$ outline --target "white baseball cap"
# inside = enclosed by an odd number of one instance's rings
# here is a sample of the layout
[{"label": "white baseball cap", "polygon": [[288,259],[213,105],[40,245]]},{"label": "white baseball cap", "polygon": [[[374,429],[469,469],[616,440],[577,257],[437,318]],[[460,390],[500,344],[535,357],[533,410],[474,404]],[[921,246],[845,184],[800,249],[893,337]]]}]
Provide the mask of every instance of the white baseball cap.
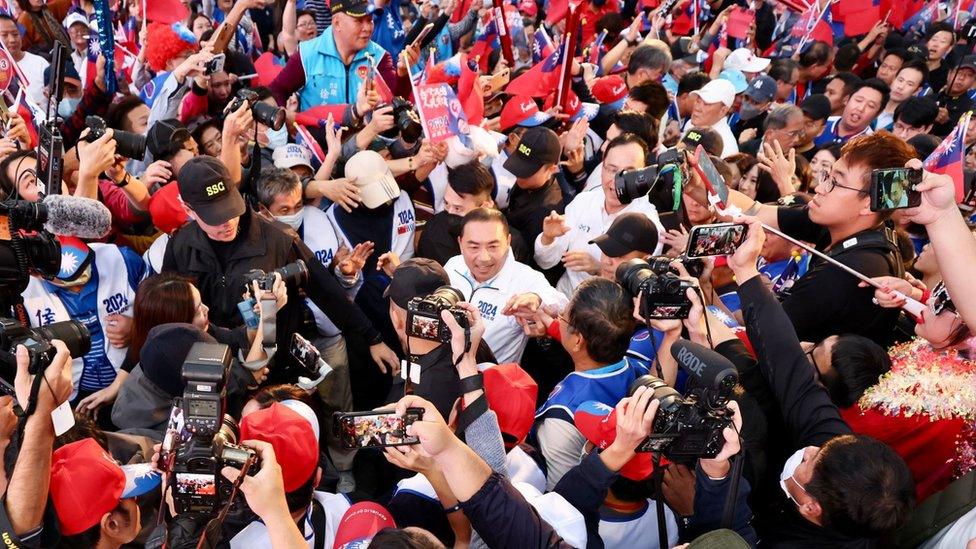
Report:
[{"label": "white baseball cap", "polygon": [[550,492],[543,494],[536,487],[524,482],[514,482],[513,485],[534,508],[545,521],[570,545],[574,547],[587,547],[587,531],[583,516],[577,509],[558,493]]},{"label": "white baseball cap", "polygon": [[724,62],[724,68],[737,70],[748,73],[754,73],[763,71],[771,64],[771,59],[755,56],[753,52],[747,48],[739,48],[730,53]]},{"label": "white baseball cap", "polygon": [[312,170],[311,159],[311,152],[306,146],[290,143],[278,147],[274,150],[272,156],[274,165],[278,168],[288,169],[298,166],[305,166]]},{"label": "white baseball cap", "polygon": [[372,209],[396,199],[400,194],[400,190],[393,175],[386,162],[379,153],[369,150],[363,150],[352,156],[346,163],[344,173],[347,178],[355,178],[356,185],[359,187],[363,205],[367,208]]},{"label": "white baseball cap", "polygon": [[732,107],[735,98],[736,92],[733,82],[723,79],[717,79],[709,82],[699,90],[693,91],[690,94],[697,95],[706,103],[716,103],[721,102],[727,107]]},{"label": "white baseball cap", "polygon": [[79,23],[82,24],[86,27],[89,27],[89,20],[87,16],[82,13],[75,11],[73,11],[67,15],[63,22],[64,29],[70,29],[71,25]]}]

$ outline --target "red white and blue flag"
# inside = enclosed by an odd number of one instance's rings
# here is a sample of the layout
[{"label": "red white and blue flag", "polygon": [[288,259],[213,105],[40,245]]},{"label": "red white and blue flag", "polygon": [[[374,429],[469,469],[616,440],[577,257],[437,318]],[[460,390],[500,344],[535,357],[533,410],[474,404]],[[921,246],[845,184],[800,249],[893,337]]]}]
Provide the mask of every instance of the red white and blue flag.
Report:
[{"label": "red white and blue flag", "polygon": [[550,55],[555,49],[555,47],[551,39],[543,26],[540,26],[538,30],[535,32],[532,47],[533,63],[538,63]]},{"label": "red white and blue flag", "polygon": [[310,150],[313,169],[317,171],[325,159],[325,153],[317,141],[313,137],[307,128],[301,125],[296,125],[296,131],[295,142],[300,145],[304,146]]},{"label": "red white and blue flag", "polygon": [[506,88],[506,92],[510,95],[527,95],[533,97],[543,97],[558,89],[561,64],[561,54],[565,47],[565,42],[546,58],[529,69],[509,83]]},{"label": "red white and blue flag", "polygon": [[923,164],[924,169],[932,173],[948,175],[952,178],[954,183],[957,203],[962,202],[964,197],[963,167],[964,161],[964,141],[966,132],[969,126],[969,122],[972,112],[970,111],[961,117],[957,125],[953,130],[925,160]]},{"label": "red white and blue flag", "polygon": [[904,22],[902,28],[906,31],[913,31],[919,33],[924,33],[927,27],[937,19],[939,12],[938,0],[932,0]]}]

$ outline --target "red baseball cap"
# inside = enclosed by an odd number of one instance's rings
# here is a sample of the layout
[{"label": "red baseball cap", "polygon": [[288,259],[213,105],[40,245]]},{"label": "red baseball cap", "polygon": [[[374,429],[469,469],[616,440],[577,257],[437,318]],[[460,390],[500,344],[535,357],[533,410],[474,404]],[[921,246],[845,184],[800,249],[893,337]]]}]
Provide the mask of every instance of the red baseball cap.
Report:
[{"label": "red baseball cap", "polygon": [[395,522],[388,510],[377,503],[369,501],[363,501],[348,508],[342,517],[337,528],[333,549],[364,549],[369,546],[371,540],[377,533],[386,528],[397,528]]},{"label": "red baseball cap", "polygon": [[120,500],[140,496],[159,486],[161,476],[146,464],[121,466],[92,438],[86,438],[61,447],[54,451],[52,458],[50,488],[51,497],[59,521],[61,534],[68,536],[79,534],[98,524],[104,515],[116,508]]},{"label": "red baseball cap", "polygon": [[538,6],[534,0],[522,0],[518,5],[518,11],[522,14],[529,17],[534,18],[538,15]]},{"label": "red baseball cap", "polygon": [[153,224],[162,231],[169,234],[184,225],[189,219],[180,199],[179,186],[174,183],[170,183],[151,196],[149,204],[149,210]]},{"label": "red baseball cap", "polygon": [[271,443],[278,463],[281,467],[285,492],[292,492],[308,482],[318,465],[318,440],[309,421],[287,406],[275,401],[270,407],[254,412],[243,417],[240,426],[241,440],[258,440]]},{"label": "red baseball cap", "polygon": [[[569,121],[575,121],[584,116],[590,121],[599,113],[599,105],[592,103],[587,103],[581,102],[577,95],[570,89],[565,114],[569,115]],[[555,95],[550,95],[543,106],[547,110],[554,106],[555,102]]]},{"label": "red baseball cap", "polygon": [[[576,410],[574,416],[574,422],[577,428],[589,441],[602,450],[610,446],[615,439],[616,431],[615,409],[609,405],[596,401],[584,401]],[[631,480],[639,481],[647,478],[653,470],[653,466],[650,453],[638,453],[619,471],[622,476]]]},{"label": "red baseball cap", "polygon": [[624,79],[616,75],[611,75],[598,78],[593,82],[591,89],[593,95],[601,104],[613,106],[619,110],[623,107],[623,103],[628,95],[628,89]]},{"label": "red baseball cap", "polygon": [[489,406],[497,415],[501,432],[515,438],[519,444],[524,441],[535,420],[535,411],[538,392],[538,385],[531,376],[516,363],[506,363],[490,367],[483,371],[485,393]]},{"label": "red baseball cap", "polygon": [[540,112],[534,99],[529,96],[517,95],[509,98],[501,112],[500,119],[500,130],[505,131],[517,125],[525,127],[532,127],[537,126],[551,119],[551,115],[544,112]]}]

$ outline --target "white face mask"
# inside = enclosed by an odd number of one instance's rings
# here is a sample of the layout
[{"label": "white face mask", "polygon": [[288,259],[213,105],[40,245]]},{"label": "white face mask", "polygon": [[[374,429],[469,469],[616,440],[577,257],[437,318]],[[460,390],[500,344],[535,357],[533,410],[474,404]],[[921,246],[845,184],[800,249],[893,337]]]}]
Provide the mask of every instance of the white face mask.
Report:
[{"label": "white face mask", "polygon": [[290,226],[297,231],[301,227],[303,220],[303,214],[304,208],[294,213],[289,215],[285,215],[275,216],[277,220]]},{"label": "white face mask", "polygon": [[801,448],[792,455],[786,461],[780,476],[780,486],[789,499],[793,499],[792,494],[788,491],[787,482],[794,474],[799,465],[803,462],[804,453],[806,448]]},{"label": "white face mask", "polygon": [[62,118],[66,119],[71,117],[81,102],[81,98],[73,98],[65,97],[60,102],[58,106],[58,115]]},{"label": "white face mask", "polygon": [[267,148],[274,150],[279,147],[287,144],[288,134],[286,127],[283,125],[280,130],[275,130],[269,127],[265,132],[268,139],[268,143]]}]

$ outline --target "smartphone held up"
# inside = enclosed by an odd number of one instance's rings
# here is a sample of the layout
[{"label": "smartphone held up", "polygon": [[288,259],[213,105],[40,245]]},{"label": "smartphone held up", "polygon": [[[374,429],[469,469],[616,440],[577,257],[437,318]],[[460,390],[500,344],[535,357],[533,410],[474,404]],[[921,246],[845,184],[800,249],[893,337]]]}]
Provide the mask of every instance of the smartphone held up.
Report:
[{"label": "smartphone held up", "polygon": [[397,416],[393,410],[381,410],[365,412],[353,412],[349,413],[337,412],[334,416],[334,426],[343,447],[348,449],[365,448],[381,448],[391,446],[413,445],[419,443],[419,438],[407,435],[407,427],[413,423],[423,418],[424,410],[420,408],[408,408],[403,416]]}]

